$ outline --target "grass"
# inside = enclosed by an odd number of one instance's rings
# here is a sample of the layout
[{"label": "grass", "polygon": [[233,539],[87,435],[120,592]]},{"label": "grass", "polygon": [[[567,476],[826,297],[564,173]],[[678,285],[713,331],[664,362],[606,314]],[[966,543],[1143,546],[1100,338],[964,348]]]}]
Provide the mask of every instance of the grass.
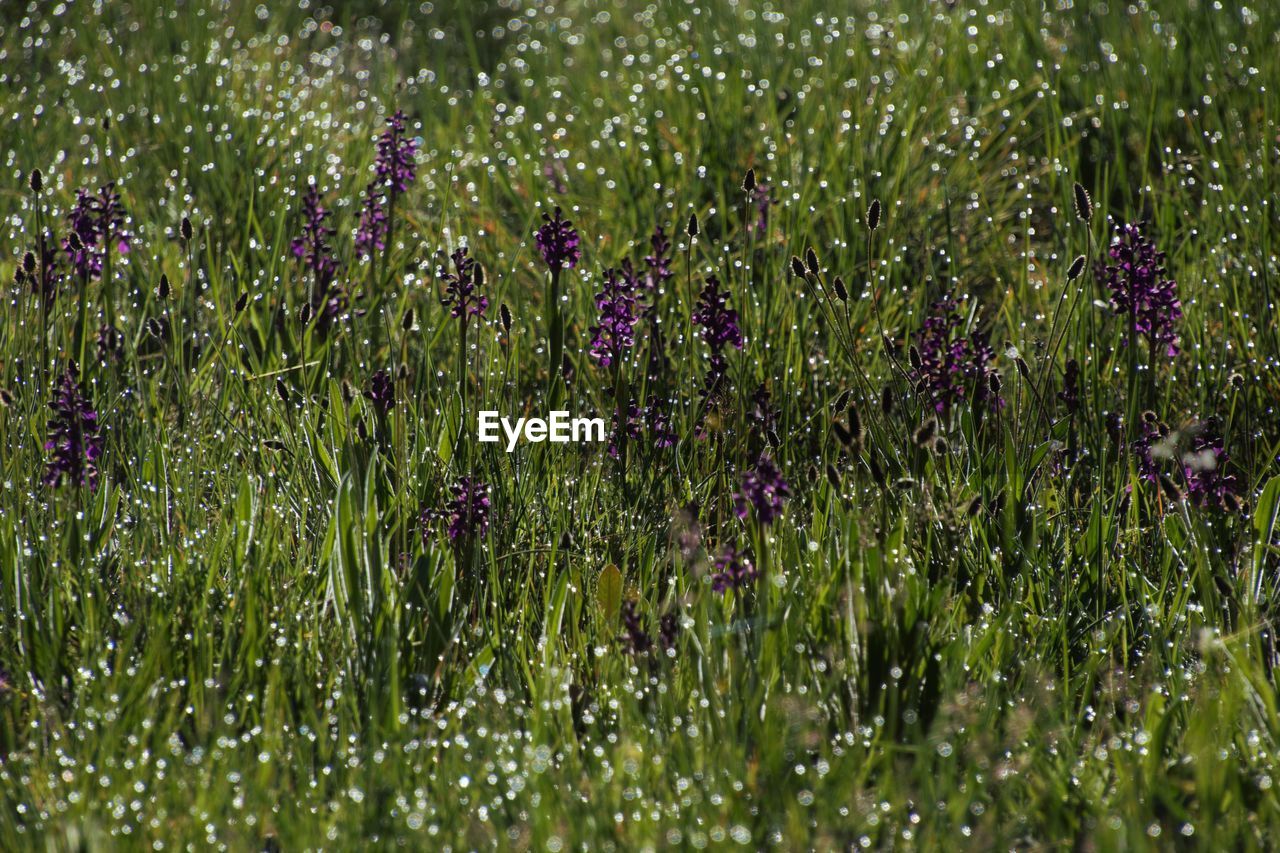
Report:
[{"label": "grass", "polygon": [[[444,848],[841,847],[1274,848],[1280,841],[1275,619],[1280,567],[1280,330],[1274,317],[1279,9],[1207,4],[948,4],[510,3],[312,5],[136,2],[0,8],[1,279],[0,417],[0,848]],[[73,276],[47,304],[11,281],[45,227],[61,238],[76,189],[117,181],[133,243],[79,299]],[[1112,238],[1108,219],[1144,222],[1178,284],[1180,353],[1131,345],[1093,268]],[[960,334],[989,333],[1003,408],[956,403],[940,416],[907,375],[930,305],[948,291],[960,300]],[[676,444],[659,448],[646,427],[624,441],[620,465],[599,445],[475,443],[475,411],[542,416],[551,403],[610,420],[616,387],[669,413]],[[672,237],[673,273],[616,372],[587,355],[604,269],[644,258],[655,225]],[[394,206],[392,247],[364,262],[352,242],[383,119],[399,108],[418,141],[417,180]],[[104,433],[98,486],[44,486],[51,388],[71,359]],[[328,206],[350,310],[330,324],[302,318],[313,282],[288,250],[312,181]],[[746,338],[710,411],[699,398],[710,350],[690,317],[708,275],[718,275]],[[557,204],[582,234],[582,261],[559,280],[569,381],[549,369],[551,287],[532,233]],[[1205,420],[1217,417],[1242,509],[1198,505],[1180,458]],[[484,269],[488,310],[465,327],[449,316],[436,266],[463,242]],[[732,497],[763,451],[773,455],[792,493],[774,524],[736,516]],[[450,541],[443,521],[423,522],[464,475],[489,484],[488,531]],[[753,561],[761,578],[723,596],[711,588],[716,559],[732,544]],[[1143,411],[1168,427],[1153,459],[1164,485],[1141,477]],[[392,375],[397,403],[383,415],[363,394],[378,369]],[[765,229],[741,185],[749,168],[772,195]],[[1068,359],[1079,363],[1082,406],[1073,414],[1059,398]],[[99,359],[92,331],[113,318],[120,349]],[[761,384],[777,412],[772,430],[753,417]],[[1073,183],[1092,193],[1092,219],[1073,213]],[[638,626],[654,646],[637,654],[625,638]],[[668,363],[648,369],[656,327]],[[663,616],[680,627],[671,646],[658,641]],[[878,229],[864,221],[873,198],[884,205]],[[819,270],[791,269],[813,247]]]}]

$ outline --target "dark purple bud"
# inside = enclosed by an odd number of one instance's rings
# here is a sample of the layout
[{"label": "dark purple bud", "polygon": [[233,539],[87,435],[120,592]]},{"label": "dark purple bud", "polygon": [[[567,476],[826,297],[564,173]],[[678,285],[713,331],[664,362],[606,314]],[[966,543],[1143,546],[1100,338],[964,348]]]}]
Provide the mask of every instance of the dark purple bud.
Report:
[{"label": "dark purple bud", "polygon": [[171,290],[170,282],[166,274],[162,273],[158,288],[158,298],[164,300],[169,297]]},{"label": "dark purple bud", "polygon": [[798,278],[806,278],[806,269],[804,264],[798,256],[792,256],[791,263],[791,269],[793,274]]},{"label": "dark purple bud", "polygon": [[42,192],[44,184],[43,174],[39,168],[34,168],[29,175],[29,184],[30,188],[34,193],[39,194]]},{"label": "dark purple bud", "polygon": [[290,396],[288,388],[282,377],[277,377],[276,382],[276,391],[279,398],[285,406],[290,406]]},{"label": "dark purple bud", "polygon": [[696,213],[691,213],[687,225],[687,235],[691,238],[697,237],[700,232],[699,221]]},{"label": "dark purple bud", "polygon": [[757,185],[755,172],[754,168],[749,168],[747,171],[741,186],[742,190],[747,193],[752,193],[755,189]]},{"label": "dark purple bud", "polygon": [[499,311],[501,324],[504,332],[509,334],[512,324],[512,318],[511,313],[507,305],[504,303],[500,305]]},{"label": "dark purple bud", "polygon": [[819,260],[815,250],[811,247],[807,247],[805,260],[808,272],[817,277],[821,272]]},{"label": "dark purple bud", "polygon": [[184,216],[181,221],[180,228],[180,234],[182,239],[187,242],[191,241],[193,237],[193,227],[191,222],[188,217]]},{"label": "dark purple bud", "polygon": [[879,199],[873,199],[867,210],[866,217],[866,223],[868,230],[873,231],[877,229],[881,219],[882,206]]}]

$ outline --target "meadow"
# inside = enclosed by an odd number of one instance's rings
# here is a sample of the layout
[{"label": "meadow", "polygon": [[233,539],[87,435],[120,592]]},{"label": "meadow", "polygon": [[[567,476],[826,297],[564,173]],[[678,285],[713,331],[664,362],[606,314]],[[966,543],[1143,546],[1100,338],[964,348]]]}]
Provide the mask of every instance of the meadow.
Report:
[{"label": "meadow", "polygon": [[[0,849],[992,849],[1273,849],[1280,845],[1276,615],[1280,613],[1280,260],[1274,243],[1280,199],[1280,4],[1206,2],[820,0],[475,0],[244,3],[237,0],[10,0],[0,18]],[[606,442],[478,442],[478,413],[604,419]]]}]

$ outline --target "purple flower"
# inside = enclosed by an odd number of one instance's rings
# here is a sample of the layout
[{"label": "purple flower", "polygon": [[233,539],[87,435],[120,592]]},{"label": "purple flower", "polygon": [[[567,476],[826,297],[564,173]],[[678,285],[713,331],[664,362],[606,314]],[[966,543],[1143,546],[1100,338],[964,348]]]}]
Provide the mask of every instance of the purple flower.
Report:
[{"label": "purple flower", "polygon": [[647,653],[653,647],[653,641],[644,628],[634,600],[628,599],[622,603],[621,614],[623,626],[623,632],[620,639],[625,649],[629,654],[636,655]]},{"label": "purple flower", "polygon": [[83,395],[75,372],[68,368],[62,375],[50,405],[53,413],[48,426],[48,438],[43,448],[51,454],[47,463],[43,484],[56,489],[65,480],[76,486],[88,485],[91,490],[96,489],[99,478],[97,463],[102,451],[102,440],[96,412],[90,403]]},{"label": "purple flower", "polygon": [[542,216],[544,221],[535,234],[535,242],[547,266],[554,271],[563,268],[575,268],[581,256],[579,234],[572,226],[572,222],[562,218],[561,208],[557,205],[554,209],[554,217],[543,212]]},{"label": "purple flower", "polygon": [[727,372],[728,365],[724,355],[724,349],[729,346],[742,350],[743,342],[738,313],[728,307],[728,294],[720,290],[719,278],[711,274],[707,278],[691,317],[692,322],[701,328],[701,336],[710,348],[710,362],[701,393],[704,404],[708,405],[723,392],[722,384]]},{"label": "purple flower", "polygon": [[405,114],[398,110],[386,122],[387,126],[378,141],[375,168],[378,183],[385,185],[393,198],[407,191],[408,186],[415,181],[416,175],[415,157],[417,141],[405,137]]},{"label": "purple flower", "polygon": [[302,201],[303,224],[301,234],[291,241],[291,251],[304,267],[312,272],[314,279],[310,305],[326,323],[336,320],[347,309],[348,301],[344,288],[335,283],[338,271],[338,262],[327,240],[336,232],[326,221],[332,213],[322,205],[322,200],[316,185],[311,185]]},{"label": "purple flower", "polygon": [[121,254],[127,254],[130,250],[131,237],[124,228],[125,212],[120,200],[120,194],[115,191],[115,182],[110,182],[99,189],[95,205],[98,229],[104,247],[109,247],[113,244],[116,251]]},{"label": "purple flower", "polygon": [[647,399],[644,411],[646,425],[651,434],[655,447],[662,449],[674,446],[677,437],[672,427],[669,412],[665,406],[661,404],[656,396],[650,395]]},{"label": "purple flower", "polygon": [[647,292],[654,296],[664,289],[665,283],[673,277],[674,273],[671,268],[672,262],[671,242],[662,226],[658,225],[651,236],[650,241],[650,252],[644,259],[646,269],[644,281],[644,286]]},{"label": "purple flower", "polygon": [[1194,430],[1188,450],[1182,456],[1180,461],[1186,486],[1186,496],[1197,506],[1203,508],[1216,508],[1226,512],[1238,512],[1241,508],[1240,487],[1236,477],[1223,471],[1231,462],[1224,448],[1224,443],[1217,420],[1211,418]]},{"label": "purple flower", "polygon": [[733,498],[736,515],[741,519],[747,519],[749,507],[761,525],[769,525],[781,515],[784,502],[791,494],[789,487],[773,460],[766,454],[761,454],[755,466],[744,475],[740,491],[734,494]]},{"label": "purple flower", "polygon": [[720,354],[726,346],[730,345],[739,350],[743,349],[743,339],[740,328],[738,312],[728,308],[728,294],[720,290],[720,282],[716,276],[709,275],[692,314],[692,322],[702,328],[701,335],[712,351],[713,357]]},{"label": "purple flower", "polygon": [[78,190],[76,202],[65,218],[74,238],[68,237],[62,241],[63,249],[77,275],[86,280],[101,276],[105,251],[114,240],[118,253],[123,254],[129,253],[131,237],[124,228],[125,216],[114,182],[109,182],[93,194],[84,189]]},{"label": "purple flower", "polygon": [[489,485],[464,476],[451,489],[453,496],[442,510],[431,508],[424,510],[422,514],[423,535],[426,540],[431,522],[439,518],[447,519],[447,533],[451,542],[478,536],[484,536],[488,529],[490,508]]},{"label": "purple flower", "polygon": [[327,288],[336,276],[338,265],[328,241],[336,230],[325,223],[331,213],[323,205],[319,190],[312,184],[303,198],[302,207],[303,220],[302,233],[291,241],[291,250],[294,256],[315,275],[317,285]]},{"label": "purple flower", "polygon": [[679,617],[674,613],[667,613],[662,616],[659,622],[659,642],[662,649],[668,652],[675,648],[681,628]]},{"label": "purple flower", "polygon": [[370,259],[376,251],[384,251],[389,231],[389,223],[384,194],[377,190],[376,183],[370,183],[366,189],[363,200],[359,222],[355,238],[355,249],[362,259]]},{"label": "purple flower", "polygon": [[638,441],[641,436],[641,423],[642,413],[634,399],[629,401],[626,409],[625,424],[619,422],[620,414],[616,408],[612,416],[613,429],[608,446],[608,453],[611,458],[617,459],[619,455],[619,449],[620,439],[625,437],[627,441]]},{"label": "purple flower", "polygon": [[385,417],[391,412],[395,404],[395,392],[394,383],[388,371],[383,368],[374,373],[370,380],[369,388],[364,392],[364,396],[370,401],[379,415]]},{"label": "purple flower", "polygon": [[715,561],[712,577],[712,587],[715,592],[723,593],[730,589],[738,589],[745,588],[758,577],[758,571],[747,557],[739,552],[734,546],[729,545]]},{"label": "purple flower", "polygon": [[917,394],[930,399],[937,414],[945,414],[957,402],[969,395],[975,404],[987,403],[993,408],[1000,408],[1004,402],[993,389],[993,376],[998,376],[993,366],[994,354],[986,333],[976,332],[966,338],[958,333],[962,322],[956,299],[947,294],[934,303],[917,337],[917,346],[913,349],[911,378]]},{"label": "purple flower", "polygon": [[446,284],[446,292],[442,299],[443,304],[451,307],[451,317],[458,318],[483,315],[489,304],[488,298],[478,293],[477,288],[483,283],[483,274],[475,260],[469,256],[469,247],[463,246],[453,252],[450,257],[453,267],[452,273],[443,263],[438,270],[438,275]]},{"label": "purple flower", "polygon": [[637,319],[636,278],[626,270],[609,269],[605,272],[602,290],[595,295],[595,301],[599,314],[599,324],[590,328],[593,337],[590,346],[590,354],[599,361],[602,366],[608,367],[621,358],[623,351],[633,346],[635,342],[634,327]]},{"label": "purple flower", "polygon": [[1127,319],[1135,331],[1147,338],[1152,354],[1161,346],[1170,359],[1178,354],[1178,337],[1175,325],[1182,315],[1176,281],[1168,277],[1164,265],[1165,257],[1144,234],[1142,224],[1116,224],[1114,240],[1107,252],[1112,264],[1099,262],[1096,269],[1097,278],[1109,289],[1111,307],[1117,316]]},{"label": "purple flower", "polygon": [[1173,449],[1168,444],[1169,428],[1159,420],[1153,412],[1145,412],[1137,433],[1129,444],[1134,455],[1137,472],[1140,479],[1149,483],[1158,484],[1160,480],[1158,457],[1169,457]]}]

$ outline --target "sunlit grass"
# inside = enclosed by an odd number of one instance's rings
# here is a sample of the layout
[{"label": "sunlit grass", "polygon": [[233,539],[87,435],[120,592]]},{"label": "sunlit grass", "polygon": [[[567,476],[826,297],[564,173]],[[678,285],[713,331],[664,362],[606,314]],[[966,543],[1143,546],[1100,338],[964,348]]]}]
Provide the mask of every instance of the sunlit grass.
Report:
[{"label": "sunlit grass", "polygon": [[[358,4],[352,7],[140,2],[0,7],[0,280],[6,284],[0,343],[0,847],[427,848],[920,848],[1037,846],[1267,848],[1277,845],[1275,611],[1280,553],[1279,329],[1274,312],[1279,14],[1267,4],[1091,5],[896,3],[560,3]],[[118,189],[130,243],[100,279],[67,275],[50,301],[14,279],[46,230],[58,258],[77,190]],[[1114,223],[1141,223],[1178,285],[1177,355],[1133,332],[1104,283]],[[71,361],[103,435],[97,487],[49,484],[51,398]],[[390,246],[361,257],[356,231],[386,117],[405,111],[417,178],[390,207]],[[555,408],[634,426],[605,444],[477,443],[476,412],[542,417]],[[598,335],[597,293],[629,311],[616,270],[627,259],[643,274],[656,227],[669,239],[669,278],[640,296],[632,346]],[[312,186],[339,270],[330,293],[291,251]],[[486,309],[453,318],[441,269],[462,245],[482,268]],[[581,236],[581,259],[553,283],[534,233],[557,205]],[[1222,459],[1235,503],[1202,499],[1201,459]],[[716,276],[743,341],[701,318]],[[955,344],[959,396],[920,378]],[[925,324],[950,316],[946,346],[931,347]],[[110,322],[120,337],[99,354],[97,328]],[[456,516],[487,499],[486,524]]]}]

